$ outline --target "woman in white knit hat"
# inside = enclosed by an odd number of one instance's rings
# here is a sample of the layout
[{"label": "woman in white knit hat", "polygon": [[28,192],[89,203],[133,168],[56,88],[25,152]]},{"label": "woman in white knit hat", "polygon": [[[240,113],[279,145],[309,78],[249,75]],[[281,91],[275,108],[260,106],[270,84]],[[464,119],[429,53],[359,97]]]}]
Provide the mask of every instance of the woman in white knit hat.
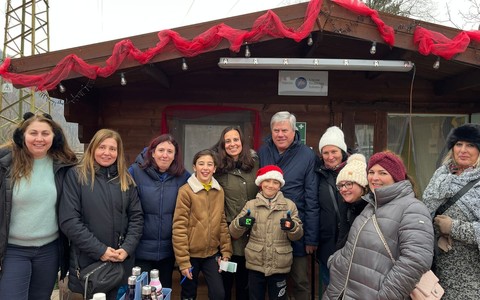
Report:
[{"label": "woman in white knit hat", "polygon": [[320,139],[319,143],[320,161],[319,165],[316,171],[319,175],[318,195],[320,207],[319,244],[316,254],[320,267],[320,276],[325,286],[329,284],[329,272],[327,266],[327,259],[338,249],[337,242],[344,239],[348,232],[349,228],[347,221],[347,206],[336,186],[336,179],[339,173],[345,165],[348,157],[347,148],[342,130],[336,126],[331,126],[325,132]]},{"label": "woman in white knit hat", "polygon": [[367,187],[368,185],[366,169],[367,166],[365,157],[361,154],[353,154],[348,158],[347,163],[344,167],[339,173],[337,177],[336,184],[338,190],[342,196],[344,201],[351,204],[356,202],[361,199],[361,196],[365,195],[368,191]]},{"label": "woman in white knit hat", "polygon": [[345,219],[345,222],[347,230],[345,234],[339,238],[336,245],[337,250],[341,248],[345,245],[348,235],[349,230],[351,227],[355,218],[360,214],[367,204],[368,203],[360,198],[368,192],[368,187],[367,174],[366,170],[367,166],[365,157],[361,154],[353,154],[348,158],[347,163],[338,174],[336,184],[337,189],[340,193],[347,207]]}]

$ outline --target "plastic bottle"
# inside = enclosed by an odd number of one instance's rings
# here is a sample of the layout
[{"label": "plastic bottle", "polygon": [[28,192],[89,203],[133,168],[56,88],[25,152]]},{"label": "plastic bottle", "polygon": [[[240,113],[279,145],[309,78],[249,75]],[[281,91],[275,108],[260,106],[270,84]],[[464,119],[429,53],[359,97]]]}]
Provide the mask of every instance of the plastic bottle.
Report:
[{"label": "plastic bottle", "polygon": [[125,297],[125,300],[134,300],[135,298],[136,279],[136,276],[132,276],[134,275],[128,277],[128,286]]},{"label": "plastic bottle", "polygon": [[150,272],[150,281],[149,285],[155,287],[156,289],[156,295],[158,300],[163,300],[162,285],[159,279],[159,270],[157,269],[152,269]]},{"label": "plastic bottle", "polygon": [[141,299],[144,300],[151,300],[151,289],[150,285],[145,285],[142,287],[141,294]]}]

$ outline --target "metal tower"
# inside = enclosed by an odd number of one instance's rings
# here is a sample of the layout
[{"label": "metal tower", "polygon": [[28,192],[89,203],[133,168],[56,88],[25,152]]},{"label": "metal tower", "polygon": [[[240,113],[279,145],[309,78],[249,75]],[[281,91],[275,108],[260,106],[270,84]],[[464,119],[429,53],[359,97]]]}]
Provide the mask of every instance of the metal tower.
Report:
[{"label": "metal tower", "polygon": [[[44,53],[50,51],[49,36],[49,10],[48,0],[7,0],[6,14],[5,19],[5,31],[2,57],[2,61],[8,56],[12,58],[16,58]],[[24,88],[17,91],[10,83],[6,82],[1,78],[0,101],[0,142],[3,142],[11,136],[11,131],[12,125],[21,121],[23,114],[28,111],[36,112],[40,111],[50,113],[51,109],[51,102],[47,92],[42,92],[41,95],[32,88]]]}]

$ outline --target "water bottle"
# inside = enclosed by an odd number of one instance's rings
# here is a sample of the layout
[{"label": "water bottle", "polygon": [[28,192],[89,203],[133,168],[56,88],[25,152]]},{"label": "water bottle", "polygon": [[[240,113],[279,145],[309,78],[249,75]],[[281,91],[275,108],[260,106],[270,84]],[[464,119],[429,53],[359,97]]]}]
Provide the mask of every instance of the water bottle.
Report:
[{"label": "water bottle", "polygon": [[126,292],[125,300],[134,300],[135,298],[136,279],[136,276],[132,276],[134,275],[128,277],[128,288]]},{"label": "water bottle", "polygon": [[150,272],[150,281],[149,285],[156,288],[156,295],[158,300],[163,300],[162,285],[159,279],[159,270],[157,269],[152,269]]},{"label": "water bottle", "polygon": [[151,289],[150,285],[145,285],[142,287],[141,294],[141,299],[144,300],[151,300]]}]

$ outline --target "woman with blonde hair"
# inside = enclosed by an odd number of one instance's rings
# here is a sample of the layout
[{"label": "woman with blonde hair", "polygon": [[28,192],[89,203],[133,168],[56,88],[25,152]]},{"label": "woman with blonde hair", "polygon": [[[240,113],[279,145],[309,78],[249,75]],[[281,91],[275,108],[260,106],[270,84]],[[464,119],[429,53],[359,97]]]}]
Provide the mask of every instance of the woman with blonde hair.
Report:
[{"label": "woman with blonde hair", "polygon": [[445,290],[445,294],[442,299],[478,299],[480,292],[479,280],[480,276],[480,182],[480,170],[479,166],[480,158],[480,124],[466,124],[454,129],[447,139],[447,146],[449,150],[442,165],[435,171],[423,194],[423,200],[433,216],[436,230],[437,244],[437,250],[434,263],[436,274]]},{"label": "woman with blonde hair", "polygon": [[[79,165],[68,172],[66,178],[60,208],[60,225],[62,230],[71,241],[71,253],[69,279],[69,288],[75,293],[84,293],[76,274],[78,269],[82,269],[98,260],[122,263],[125,271],[125,283],[131,269],[134,265],[134,253],[142,234],[143,226],[143,214],[136,187],[132,178],[128,172],[125,160],[122,139],[116,131],[101,128],[93,137]],[[109,291],[101,291],[107,293],[107,299],[115,299],[117,294],[117,287]]]}]

